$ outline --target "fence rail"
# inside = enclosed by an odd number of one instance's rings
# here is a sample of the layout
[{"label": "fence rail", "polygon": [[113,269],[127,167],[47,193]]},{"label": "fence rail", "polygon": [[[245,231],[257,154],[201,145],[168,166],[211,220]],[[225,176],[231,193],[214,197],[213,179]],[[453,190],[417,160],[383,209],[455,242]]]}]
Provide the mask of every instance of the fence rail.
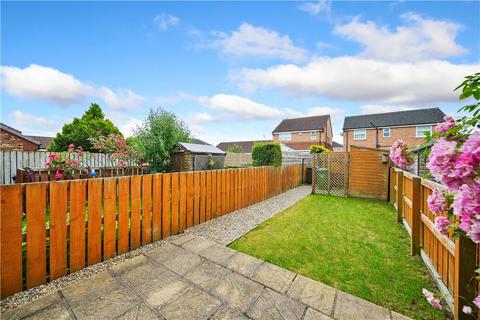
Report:
[{"label": "fence rail", "polygon": [[[0,184],[9,184],[14,183],[12,177],[16,176],[17,169],[22,169],[26,167],[37,169],[45,168],[45,164],[48,159],[48,155],[52,152],[46,151],[2,151],[0,153]],[[86,166],[98,168],[107,167],[111,167],[112,163],[105,154],[99,153],[85,153],[80,157],[75,153],[67,155],[72,159],[76,160],[82,163]],[[118,165],[115,161],[113,165]],[[132,163],[128,165],[137,165]]]},{"label": "fence rail", "polygon": [[476,284],[472,280],[476,267],[477,253],[478,249],[472,241],[463,237],[454,240],[453,234],[443,235],[435,228],[434,221],[435,215],[428,209],[427,198],[436,188],[446,190],[444,186],[421,178],[403,170],[390,168],[390,201],[396,209],[398,222],[402,222],[409,233],[411,238],[411,255],[420,254],[425,263],[434,276],[441,290],[446,296],[447,303],[453,308],[455,319],[465,319],[469,317],[461,312],[464,305],[468,305],[468,301],[472,301],[476,294]]},{"label": "fence rail", "polygon": [[300,164],[283,167],[262,167],[161,174],[81,180],[74,180],[7,185],[0,186],[1,196],[1,243],[0,247],[1,269],[1,298],[37,286],[101,261],[166,237],[180,233],[188,228],[274,196],[301,184],[302,172]]}]

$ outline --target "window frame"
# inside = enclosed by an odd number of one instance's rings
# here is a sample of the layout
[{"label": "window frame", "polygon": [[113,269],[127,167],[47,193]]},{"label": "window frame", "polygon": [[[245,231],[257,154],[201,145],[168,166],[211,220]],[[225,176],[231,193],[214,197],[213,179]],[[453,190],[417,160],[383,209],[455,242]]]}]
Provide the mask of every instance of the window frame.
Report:
[{"label": "window frame", "polygon": [[[383,138],[390,138],[391,136],[391,128],[389,127],[384,127],[386,128],[382,128],[382,134]],[[386,129],[388,129],[388,135],[385,135]]]},{"label": "window frame", "polygon": [[310,134],[310,140],[317,140],[317,132],[315,131],[311,131]]},{"label": "window frame", "polygon": [[[279,141],[291,141],[292,139],[292,133],[290,132],[286,132],[284,133],[279,133]],[[287,139],[283,139],[282,136],[284,137],[286,136],[290,137]]]},{"label": "window frame", "polygon": [[430,129],[428,129],[429,132],[431,135],[432,131],[432,125],[417,125],[416,127],[415,125],[416,133],[416,138],[425,138],[424,132],[427,131],[427,130],[422,130],[420,136],[419,133],[419,128],[424,128],[428,127]]},{"label": "window frame", "polygon": [[[366,129],[356,129],[355,131],[354,129],[353,136],[353,140],[356,141],[363,141],[367,140],[367,136]],[[357,138],[357,134],[363,132],[363,134],[364,138]]]}]

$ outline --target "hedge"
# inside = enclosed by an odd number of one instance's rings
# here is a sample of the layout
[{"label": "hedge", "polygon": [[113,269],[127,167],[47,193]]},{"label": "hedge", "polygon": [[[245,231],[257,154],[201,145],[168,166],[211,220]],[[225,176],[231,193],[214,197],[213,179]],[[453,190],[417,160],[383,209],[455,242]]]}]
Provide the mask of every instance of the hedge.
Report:
[{"label": "hedge", "polygon": [[256,143],[253,148],[252,155],[252,162],[253,166],[281,166],[282,162],[282,154],[280,144],[276,143]]}]

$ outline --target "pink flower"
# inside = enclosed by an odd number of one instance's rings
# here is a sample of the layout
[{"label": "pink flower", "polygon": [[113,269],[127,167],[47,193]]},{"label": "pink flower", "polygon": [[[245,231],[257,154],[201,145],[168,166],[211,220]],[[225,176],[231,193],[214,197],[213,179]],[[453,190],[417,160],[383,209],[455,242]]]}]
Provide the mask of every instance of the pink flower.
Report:
[{"label": "pink flower", "polygon": [[456,150],[457,142],[455,141],[448,141],[443,138],[438,139],[433,146],[432,146],[427,167],[434,178],[439,181],[447,185],[451,189],[457,189],[462,183],[461,179],[458,178],[456,174],[455,165],[457,154]]},{"label": "pink flower", "polygon": [[473,161],[478,165],[480,161],[480,131],[475,131],[475,132],[471,134],[467,140],[466,140],[461,149],[462,153],[470,154],[470,157],[471,155]]},{"label": "pink flower", "polygon": [[428,196],[427,201],[428,207],[431,212],[435,214],[440,214],[446,211],[447,209],[447,203],[443,192],[439,189],[435,189],[432,194]]},{"label": "pink flower", "polygon": [[50,167],[51,166],[51,162],[49,161],[47,161],[46,164],[47,167]]},{"label": "pink flower", "polygon": [[477,296],[473,301],[473,302],[477,308],[480,308],[480,296]]},{"label": "pink flower", "polygon": [[74,144],[70,144],[69,147],[69,149],[74,149],[75,145]]},{"label": "pink flower", "polygon": [[422,293],[431,306],[436,309],[441,310],[442,308],[441,302],[439,299],[434,297],[433,293],[432,293],[426,289],[424,289],[423,288]]},{"label": "pink flower", "polygon": [[71,160],[71,162],[73,166],[78,167],[78,165],[79,165],[77,161],[73,160]]},{"label": "pink flower", "polygon": [[63,178],[63,174],[59,171],[57,171],[55,175],[55,178],[58,180]]},{"label": "pink flower", "polygon": [[469,185],[463,185],[456,191],[453,204],[454,214],[455,215],[460,217],[460,228],[466,232],[473,242],[480,243],[480,178],[477,178],[473,184]]},{"label": "pink flower", "polygon": [[56,160],[58,157],[58,155],[54,153],[50,154],[49,154],[48,158],[52,160]]},{"label": "pink flower", "polygon": [[442,234],[446,235],[448,232],[448,228],[450,225],[450,221],[447,217],[439,216],[440,217],[435,217],[435,226],[438,231]]},{"label": "pink flower", "polygon": [[411,155],[408,151],[408,147],[406,143],[400,139],[398,139],[390,148],[390,157],[393,163],[399,167],[402,168],[406,168],[412,165],[413,163],[413,159]]},{"label": "pink flower", "polygon": [[464,314],[472,314],[472,308],[469,306],[463,306],[462,311]]},{"label": "pink flower", "polygon": [[435,126],[435,131],[443,134],[448,132],[448,130],[454,127],[455,127],[455,122],[453,118],[449,116],[445,116],[444,118],[444,122],[437,124],[436,128]]}]

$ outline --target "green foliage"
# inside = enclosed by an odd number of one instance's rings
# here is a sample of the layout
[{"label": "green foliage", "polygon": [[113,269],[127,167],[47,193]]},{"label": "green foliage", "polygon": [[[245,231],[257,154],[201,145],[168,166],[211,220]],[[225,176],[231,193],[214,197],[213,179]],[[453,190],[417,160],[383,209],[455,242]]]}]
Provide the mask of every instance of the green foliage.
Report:
[{"label": "green foliage", "polygon": [[280,144],[276,143],[256,143],[253,148],[252,155],[252,162],[253,166],[281,166],[282,162],[282,155],[281,151]]},{"label": "green foliage", "polygon": [[230,145],[227,149],[227,152],[234,153],[244,153],[244,152],[243,148],[240,145],[236,144],[232,144],[234,145]]},{"label": "green foliage", "polygon": [[480,128],[480,73],[476,73],[473,75],[465,76],[465,80],[454,90],[462,89],[462,92],[459,97],[460,100],[463,100],[467,98],[472,97],[476,100],[473,104],[467,105],[461,108],[459,112],[463,111],[472,114],[472,117],[470,118],[465,117],[460,120],[465,123],[465,125],[471,128]]},{"label": "green foliage", "polygon": [[122,135],[118,128],[109,120],[105,118],[105,116],[101,108],[98,104],[92,103],[87,111],[83,115],[81,118],[74,118],[72,122],[64,125],[61,132],[58,133],[49,147],[49,151],[61,152],[62,151],[67,151],[70,144],[74,144],[77,147],[82,147],[84,151],[97,152],[90,140],[92,138],[96,136],[99,130],[105,135],[113,133],[121,136]]},{"label": "green foliage", "polygon": [[314,154],[315,153],[321,153],[325,152],[327,153],[332,151],[321,145],[312,145],[308,147],[308,150],[310,150],[310,153]]},{"label": "green foliage", "polygon": [[169,170],[172,156],[177,149],[178,143],[184,141],[190,141],[190,132],[184,122],[177,118],[174,114],[160,108],[155,110],[151,109],[147,118],[141,126],[137,128],[134,137],[130,141],[137,141],[137,145],[138,149],[142,155],[145,162],[149,164],[151,172],[165,172]]}]

